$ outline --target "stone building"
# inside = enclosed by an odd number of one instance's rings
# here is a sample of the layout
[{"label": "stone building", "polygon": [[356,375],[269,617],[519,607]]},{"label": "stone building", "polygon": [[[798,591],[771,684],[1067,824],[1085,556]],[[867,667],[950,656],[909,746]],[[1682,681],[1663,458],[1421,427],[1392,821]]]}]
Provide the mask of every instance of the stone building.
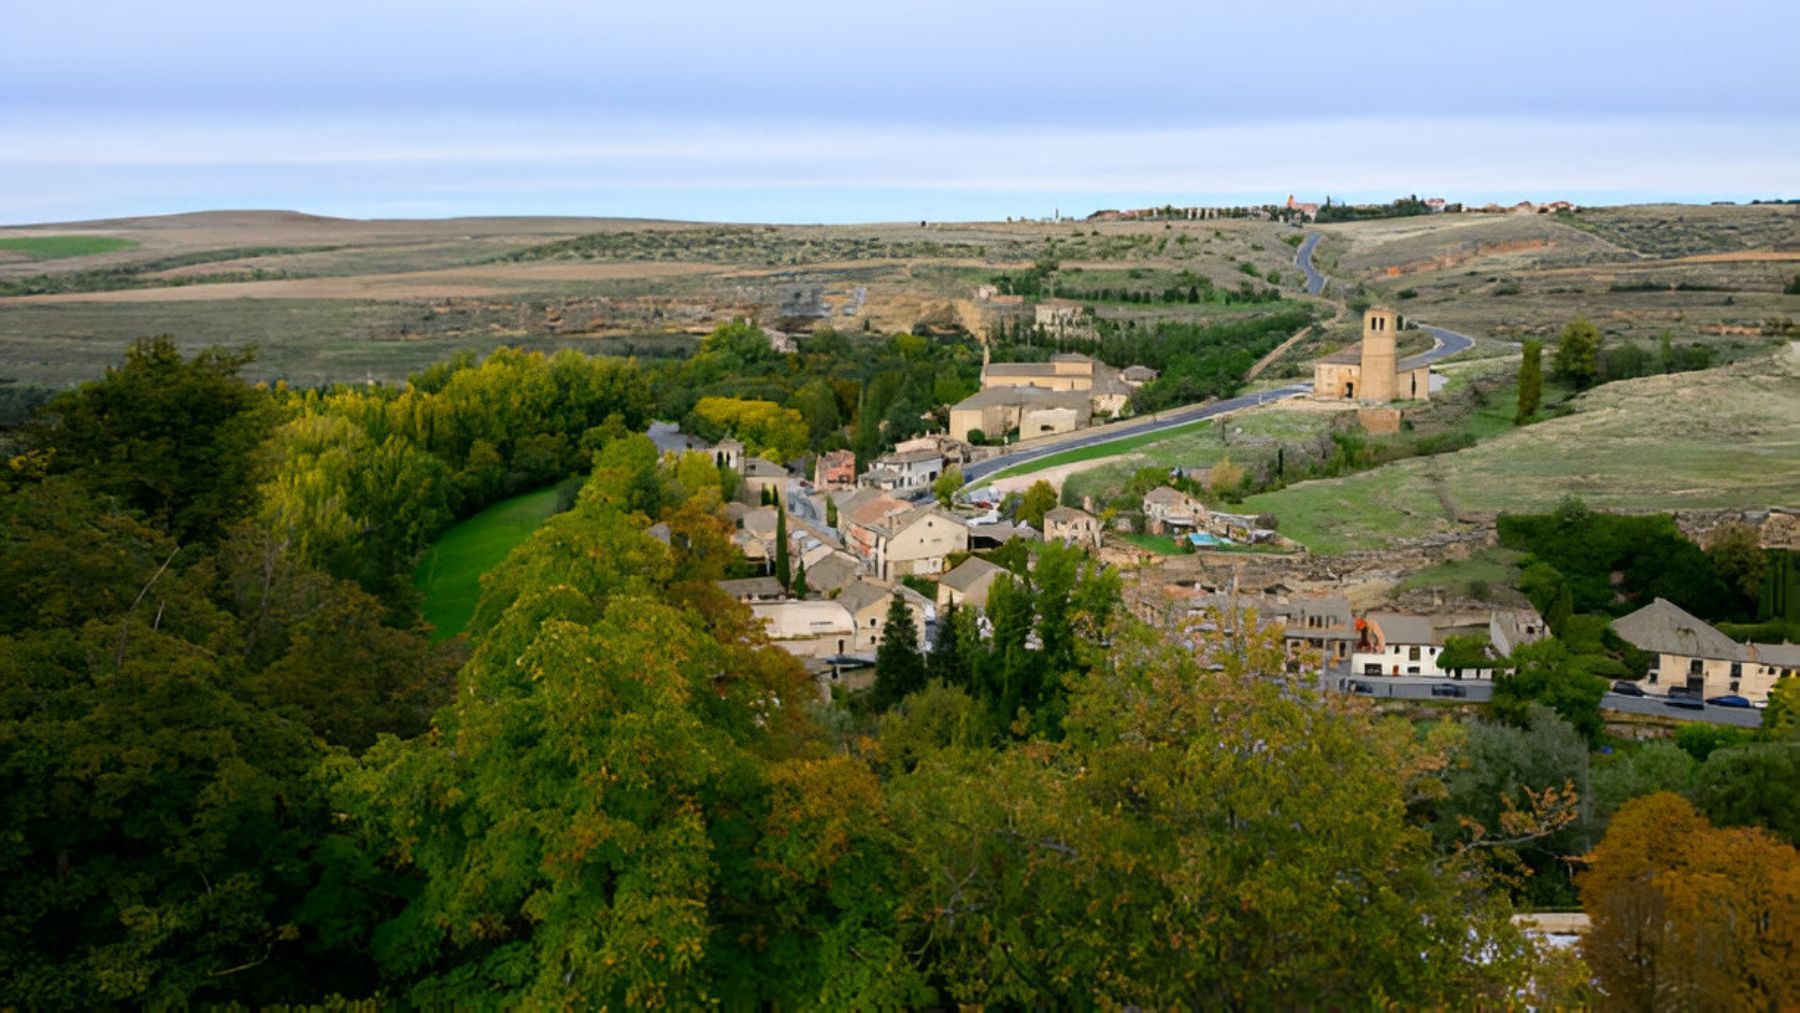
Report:
[{"label": "stone building", "polygon": [[1317,399],[1386,402],[1396,400],[1424,400],[1429,398],[1430,366],[1423,356],[1415,356],[1404,361],[1397,361],[1396,346],[1400,318],[1393,310],[1373,308],[1365,312],[1362,340],[1341,351],[1316,361],[1313,396]]}]

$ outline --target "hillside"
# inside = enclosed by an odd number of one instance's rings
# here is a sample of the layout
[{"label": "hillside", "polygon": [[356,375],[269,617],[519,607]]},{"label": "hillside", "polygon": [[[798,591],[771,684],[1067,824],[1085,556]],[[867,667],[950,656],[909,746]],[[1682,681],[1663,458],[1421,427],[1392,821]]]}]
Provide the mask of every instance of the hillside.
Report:
[{"label": "hillside", "polygon": [[1458,520],[1549,508],[1572,494],[1599,508],[1636,511],[1691,509],[1800,503],[1800,369],[1800,343],[1791,343],[1779,354],[1701,372],[1656,376],[1605,385],[1574,400],[1568,415],[1514,431],[1456,453],[1404,461],[1346,478],[1308,482],[1246,500],[1249,507],[1278,515],[1282,531],[1319,552],[1363,548],[1452,529]]}]

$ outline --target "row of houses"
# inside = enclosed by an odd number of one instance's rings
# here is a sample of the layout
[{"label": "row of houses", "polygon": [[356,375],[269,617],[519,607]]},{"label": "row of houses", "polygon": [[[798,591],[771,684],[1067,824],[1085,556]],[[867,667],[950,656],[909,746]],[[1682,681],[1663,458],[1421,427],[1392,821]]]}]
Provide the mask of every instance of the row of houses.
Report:
[{"label": "row of houses", "polygon": [[1530,607],[1437,616],[1372,611],[1356,617],[1347,598],[1340,595],[1297,597],[1172,589],[1178,609],[1174,624],[1185,634],[1216,631],[1223,627],[1273,626],[1279,628],[1292,671],[1317,672],[1324,669],[1367,676],[1404,676],[1457,679],[1492,678],[1492,668],[1446,669],[1439,663],[1448,639],[1453,636],[1486,636],[1496,657],[1504,657],[1520,646],[1549,636],[1544,620]]},{"label": "row of houses", "polygon": [[[1016,431],[1021,440],[1070,432],[1090,426],[1095,416],[1114,417],[1124,412],[1135,389],[1157,376],[1156,371],[1138,365],[1119,370],[1083,354],[1066,353],[1053,356],[1049,362],[983,364],[980,391],[949,408],[949,430],[951,437],[967,443],[975,432],[994,440]],[[1053,319],[1058,333],[1072,326],[1070,312],[1079,311],[1060,306],[1063,301],[1052,301]]]}]

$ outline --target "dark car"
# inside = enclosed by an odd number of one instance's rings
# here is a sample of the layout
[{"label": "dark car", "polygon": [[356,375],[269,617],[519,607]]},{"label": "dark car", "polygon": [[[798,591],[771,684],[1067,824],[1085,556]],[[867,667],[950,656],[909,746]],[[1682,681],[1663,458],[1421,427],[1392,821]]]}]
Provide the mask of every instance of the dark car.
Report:
[{"label": "dark car", "polygon": [[1697,711],[1705,709],[1705,703],[1697,697],[1670,695],[1664,699],[1664,706]]},{"label": "dark car", "polygon": [[1431,694],[1435,697],[1449,697],[1462,698],[1467,696],[1467,691],[1465,687],[1452,684],[1436,684],[1431,687]]},{"label": "dark car", "polygon": [[1360,681],[1351,682],[1351,689],[1353,693],[1364,695],[1373,695],[1374,689],[1372,685],[1366,682]]},{"label": "dark car", "polygon": [[1746,698],[1739,695],[1732,694],[1713,697],[1706,700],[1707,704],[1724,707],[1750,708],[1752,703]]},{"label": "dark car", "polygon": [[1646,695],[1643,689],[1634,682],[1621,680],[1613,683],[1612,688],[1613,693],[1624,696],[1641,697]]}]

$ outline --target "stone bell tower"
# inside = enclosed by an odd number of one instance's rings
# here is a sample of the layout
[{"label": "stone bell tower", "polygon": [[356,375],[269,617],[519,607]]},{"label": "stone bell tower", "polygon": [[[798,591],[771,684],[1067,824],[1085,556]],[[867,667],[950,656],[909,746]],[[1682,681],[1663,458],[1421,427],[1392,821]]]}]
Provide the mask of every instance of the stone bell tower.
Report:
[{"label": "stone bell tower", "polygon": [[1396,329],[1399,317],[1394,311],[1383,308],[1371,308],[1365,312],[1361,348],[1360,383],[1360,399],[1381,402],[1394,400],[1397,395]]}]

